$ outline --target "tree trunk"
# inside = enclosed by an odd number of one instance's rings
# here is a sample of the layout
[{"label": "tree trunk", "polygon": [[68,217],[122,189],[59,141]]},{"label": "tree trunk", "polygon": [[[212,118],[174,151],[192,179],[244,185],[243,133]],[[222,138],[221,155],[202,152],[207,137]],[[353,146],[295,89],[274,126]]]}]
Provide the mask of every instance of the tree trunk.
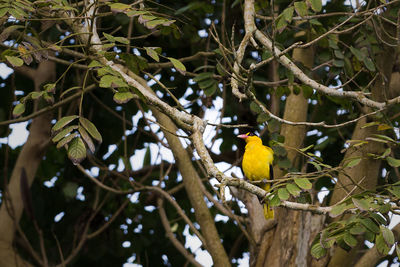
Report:
[{"label": "tree trunk", "polygon": [[[309,266],[311,259],[309,256],[309,248],[313,237],[321,228],[324,220],[324,216],[314,215],[310,213],[286,209],[278,208],[276,213],[277,227],[274,234],[273,241],[269,249],[264,266]],[[284,119],[297,122],[302,121],[307,121],[308,101],[302,93],[298,94],[291,93],[286,100],[284,115]],[[289,147],[298,148],[302,147],[306,131],[305,126],[293,126],[282,124],[281,134],[286,138],[284,144]],[[300,62],[307,67],[313,66],[313,51],[311,47],[307,49],[295,49],[293,53],[293,59]],[[301,158],[296,151],[288,149],[288,157],[294,167],[300,168]],[[277,167],[274,168],[275,176],[275,180],[283,176],[284,172]]]},{"label": "tree trunk", "polygon": [[[20,184],[22,167],[26,172],[29,187],[35,178],[36,172],[49,144],[50,138],[51,121],[52,117],[50,113],[46,113],[33,119],[29,132],[29,136],[18,157],[12,172],[10,180],[5,190],[2,204],[0,208],[0,242],[0,266],[8,267],[17,266],[30,266],[29,264],[20,259],[14,250],[13,244],[16,228],[16,224],[18,224],[24,208],[21,196]],[[49,61],[45,61],[40,63],[36,70],[28,69],[34,75],[29,75],[33,78],[35,90],[40,92],[40,87],[43,82],[54,80],[55,74],[55,64]]]},{"label": "tree trunk", "polygon": [[[176,133],[178,129],[172,120],[156,108],[151,108],[152,112],[159,123],[164,127],[163,132],[173,153],[176,162],[183,179],[183,183],[185,187],[189,200],[195,211],[196,220],[200,226],[201,233],[204,237],[206,244],[204,244],[206,248],[211,255],[213,260],[214,266],[219,266],[223,267],[231,265],[225,250],[222,244],[217,230],[215,224],[214,219],[209,211],[202,192],[200,184],[201,180],[197,172],[193,166],[191,157],[183,147],[181,142],[177,136],[170,133]],[[153,91],[147,86],[146,81],[132,73],[130,73],[131,76],[142,84],[146,88],[153,93]]]}]

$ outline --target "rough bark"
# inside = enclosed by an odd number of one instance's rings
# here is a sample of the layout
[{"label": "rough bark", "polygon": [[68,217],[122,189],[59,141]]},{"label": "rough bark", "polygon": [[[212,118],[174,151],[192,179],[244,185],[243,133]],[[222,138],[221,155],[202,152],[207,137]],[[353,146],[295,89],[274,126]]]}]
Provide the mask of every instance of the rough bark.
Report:
[{"label": "rough bark", "polygon": [[[8,267],[17,266],[29,266],[29,264],[20,259],[14,250],[13,244],[16,228],[15,224],[18,224],[23,211],[23,204],[21,196],[20,185],[21,169],[25,169],[29,186],[31,185],[35,177],[36,172],[43,157],[50,139],[51,119],[50,114],[46,113],[35,118],[31,123],[29,136],[18,157],[5,192],[2,204],[0,208],[0,242],[0,266]],[[39,67],[35,70],[30,70],[35,74],[32,75],[36,91],[40,90],[40,87],[43,82],[53,80],[55,76],[55,63],[46,61],[39,64]]]}]

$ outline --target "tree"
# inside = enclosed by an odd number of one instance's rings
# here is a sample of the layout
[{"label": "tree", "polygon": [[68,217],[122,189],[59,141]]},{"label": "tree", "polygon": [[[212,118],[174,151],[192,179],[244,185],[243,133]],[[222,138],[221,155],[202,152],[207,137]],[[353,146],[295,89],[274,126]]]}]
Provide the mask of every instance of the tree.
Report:
[{"label": "tree", "polygon": [[[399,100],[399,1],[366,1],[351,5],[344,1],[232,1],[220,0],[208,2],[180,1],[151,1],[123,2],[101,1],[20,1],[0,3],[1,31],[1,58],[14,72],[1,83],[1,136],[10,136],[9,124],[29,121],[29,137],[21,149],[1,144],[2,176],[0,218],[0,266],[84,266],[95,263],[99,266],[120,266],[128,260],[147,266],[201,266],[201,262],[184,243],[188,234],[198,238],[216,266],[236,265],[246,253],[252,266],[373,266],[385,260],[397,262],[399,226],[389,229],[392,214],[399,214]],[[255,130],[275,152],[275,180],[269,193],[240,176],[240,171],[231,171],[232,167],[239,166],[244,147],[234,135]],[[259,199],[269,201],[276,209],[274,220],[265,220]],[[388,254],[392,246],[396,246],[396,253]],[[367,250],[366,240],[374,245]],[[322,202],[317,197],[326,194]]]}]

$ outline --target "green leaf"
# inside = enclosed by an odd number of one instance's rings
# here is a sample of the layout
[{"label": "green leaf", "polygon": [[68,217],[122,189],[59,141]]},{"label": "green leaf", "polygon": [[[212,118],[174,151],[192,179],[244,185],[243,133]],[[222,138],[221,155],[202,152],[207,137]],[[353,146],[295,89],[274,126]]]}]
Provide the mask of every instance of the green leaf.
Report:
[{"label": "green leaf", "polygon": [[326,255],[327,251],[327,249],[323,247],[322,246],[320,242],[316,242],[311,248],[311,254],[314,258],[319,259]]},{"label": "green leaf", "polygon": [[78,130],[81,136],[91,152],[94,153],[95,151],[95,147],[93,142],[91,138],[85,129],[81,126],[80,127],[79,125]]},{"label": "green leaf", "polygon": [[103,33],[104,36],[109,42],[114,43],[116,41],[114,36],[111,35],[104,32]]},{"label": "green leaf", "polygon": [[25,105],[24,103],[21,103],[17,104],[14,108],[12,114],[13,112],[13,117],[17,117],[21,115],[25,112]]},{"label": "green leaf", "polygon": [[88,68],[103,67],[103,65],[99,62],[95,60],[92,60],[90,64],[89,63]]},{"label": "green leaf", "polygon": [[363,211],[366,211],[370,209],[368,201],[367,201],[364,199],[362,199],[352,198],[352,201],[356,207]]},{"label": "green leaf", "polygon": [[322,9],[322,0],[307,0],[310,2],[312,10],[316,12],[320,12]]},{"label": "green leaf", "polygon": [[305,152],[315,146],[314,145],[313,143],[312,145],[310,145],[304,148],[300,149],[299,150],[303,152]]},{"label": "green leaf", "polygon": [[374,243],[375,238],[375,234],[368,230],[367,230],[364,235],[365,240],[366,240],[372,243],[373,241]]},{"label": "green leaf", "polygon": [[396,249],[396,253],[399,260],[400,258],[400,248],[397,243],[395,247]]},{"label": "green leaf", "polygon": [[337,57],[339,59],[344,59],[344,55],[341,50],[334,50],[334,54],[336,58]]},{"label": "green leaf", "polygon": [[321,171],[322,169],[322,168],[319,163],[318,163],[314,161],[308,161],[307,163],[311,164],[318,170],[316,171]]},{"label": "green leaf", "polygon": [[13,56],[5,56],[7,60],[11,65],[15,67],[19,67],[23,65],[24,61],[20,58]]},{"label": "green leaf", "polygon": [[[378,212],[382,213],[383,214],[388,213],[391,209],[391,205],[388,203],[384,205],[379,207]],[[399,192],[400,194],[400,191]]]},{"label": "green leaf", "polygon": [[168,58],[175,68],[176,69],[180,71],[184,71],[182,72],[186,71],[186,67],[178,60],[174,58],[170,57],[168,57]]},{"label": "green leaf", "polygon": [[336,67],[340,68],[344,67],[345,64],[343,60],[338,59],[334,59],[333,61],[333,65]]},{"label": "green leaf", "polygon": [[29,94],[32,99],[32,100],[36,100],[40,98],[43,94],[45,92],[41,91],[43,92],[38,92],[34,91],[36,92],[32,92]]},{"label": "green leaf", "polygon": [[384,152],[380,157],[380,158],[384,158],[388,156],[391,152],[391,148],[389,148],[391,147],[387,148]]},{"label": "green leaf", "polygon": [[287,22],[284,16],[282,15],[278,17],[276,23],[276,27],[279,32],[282,32],[287,25]]},{"label": "green leaf", "polygon": [[273,147],[272,145],[273,152],[274,150],[274,155],[281,157],[285,157],[287,154],[287,153],[286,149],[282,146],[278,145],[274,145]]},{"label": "green leaf", "polygon": [[52,128],[53,133],[54,132],[59,130],[61,129],[74,120],[80,116],[74,115],[70,116],[62,117]]},{"label": "green leaf", "polygon": [[362,129],[365,128],[377,125],[381,124],[379,123],[381,122],[373,121],[375,122],[370,122],[365,124],[361,127]]},{"label": "green leaf", "polygon": [[113,99],[116,103],[121,104],[127,103],[128,102],[135,97],[133,93],[128,91],[129,92],[118,92],[114,94]]},{"label": "green leaf", "polygon": [[198,82],[209,79],[213,77],[213,73],[211,72],[203,72],[197,75],[193,78],[193,81],[198,83]]},{"label": "green leaf", "polygon": [[131,6],[126,4],[120,3],[108,3],[108,4],[111,9],[120,10],[124,11],[130,9],[131,7]]},{"label": "green leaf", "polygon": [[395,197],[400,198],[400,186],[393,186],[387,189],[387,190],[395,196]]},{"label": "green leaf", "polygon": [[365,55],[362,51],[351,46],[350,45],[350,50],[354,56],[356,56],[357,59],[362,62],[364,61]]},{"label": "green leaf", "polygon": [[390,166],[395,167],[399,167],[400,165],[400,160],[389,156],[389,157],[386,158],[386,160]]},{"label": "green leaf", "polygon": [[56,147],[58,149],[59,149],[67,144],[73,139],[77,136],[78,136],[78,133],[74,132],[75,133],[72,133],[66,137],[64,138],[60,141],[58,143]]},{"label": "green leaf", "polygon": [[329,38],[328,43],[329,43],[329,47],[336,50],[339,50],[339,48],[337,44],[337,40],[336,40]]},{"label": "green leaf", "polygon": [[0,11],[0,17],[6,16],[5,15],[9,10],[9,8],[1,8]]},{"label": "green leaf", "polygon": [[258,115],[257,118],[257,122],[258,124],[262,124],[270,119],[270,116],[266,113],[262,113]]},{"label": "green leaf", "polygon": [[155,61],[159,62],[159,56],[158,54],[153,48],[149,47],[144,47],[146,51],[147,55],[154,59]]},{"label": "green leaf", "polygon": [[153,29],[160,25],[168,24],[168,20],[162,19],[155,19],[157,20],[152,20],[145,23],[145,26],[149,29]]},{"label": "green leaf", "polygon": [[271,52],[272,51],[270,51],[266,49],[264,49],[262,54],[261,58],[263,61],[272,57],[273,56]]},{"label": "green leaf", "polygon": [[305,189],[307,190],[312,188],[312,183],[306,178],[295,178],[294,181],[300,188]]},{"label": "green leaf", "polygon": [[360,221],[367,229],[376,234],[377,234],[381,231],[380,230],[376,223],[374,222],[369,218],[362,218]]},{"label": "green leaf", "polygon": [[253,101],[250,104],[250,110],[257,114],[261,113],[263,112],[261,108],[258,104]]},{"label": "green leaf", "polygon": [[353,167],[357,165],[361,162],[362,158],[360,157],[358,158],[354,158],[348,161],[345,165],[345,167]]},{"label": "green leaf", "polygon": [[199,87],[204,90],[205,89],[212,86],[212,85],[216,83],[216,81],[215,80],[211,78],[212,79],[201,80],[203,81],[198,82]]},{"label": "green leaf", "polygon": [[345,232],[343,239],[345,243],[351,247],[353,247],[357,245],[357,239],[352,235],[348,232]]},{"label": "green leaf", "polygon": [[388,224],[385,218],[378,214],[377,213],[369,212],[369,214],[371,217],[372,218],[376,221],[378,225],[383,224],[381,225],[386,225]]},{"label": "green leaf", "polygon": [[179,224],[178,223],[174,223],[171,227],[171,232],[176,232],[178,230]]},{"label": "green leaf", "polygon": [[391,126],[387,124],[383,123],[384,124],[379,124],[377,130],[380,131],[384,131],[389,129],[393,129],[393,126]]},{"label": "green leaf", "polygon": [[365,227],[364,227],[360,224],[356,223],[358,224],[356,224],[350,229],[350,233],[354,235],[357,235],[362,234],[366,231]]},{"label": "green leaf", "polygon": [[213,83],[211,86],[205,89],[204,90],[205,95],[207,96],[211,96],[216,92],[218,87],[217,83]]},{"label": "green leaf", "polygon": [[295,197],[299,196],[301,191],[301,190],[297,185],[293,184],[288,184],[287,183],[286,188],[290,194],[294,196]]},{"label": "green leaf", "polygon": [[292,21],[294,11],[294,7],[291,6],[291,7],[286,8],[282,13],[286,21],[289,23]]},{"label": "green leaf", "polygon": [[278,195],[281,201],[282,200],[288,200],[290,196],[288,190],[285,188],[279,188],[278,191]]},{"label": "green leaf", "polygon": [[114,37],[115,41],[123,44],[127,44],[126,45],[130,43],[130,42],[127,38],[123,37]]},{"label": "green leaf", "polygon": [[280,168],[285,169],[289,169],[291,166],[291,161],[287,158],[283,158],[285,159],[278,159],[277,163]]},{"label": "green leaf", "polygon": [[308,8],[306,3],[304,2],[295,2],[294,5],[294,7],[296,11],[299,16],[303,17],[308,15]]},{"label": "green leaf", "polygon": [[74,165],[76,165],[83,161],[86,157],[86,148],[81,138],[77,137],[73,139],[69,145],[68,150],[68,156]]},{"label": "green leaf", "polygon": [[311,86],[306,85],[302,85],[301,87],[302,89],[303,95],[306,99],[311,97],[313,94],[313,88],[309,87]]},{"label": "green leaf", "polygon": [[381,225],[380,228],[382,235],[387,245],[391,247],[395,242],[395,238],[393,232],[389,229],[386,227]]},{"label": "green leaf", "polygon": [[[374,134],[374,136],[380,139],[386,140],[392,142],[396,143],[396,141],[390,137],[385,135],[378,134]],[[379,130],[379,127],[378,128]]]},{"label": "green leaf", "polygon": [[275,206],[279,206],[281,202],[279,197],[278,194],[275,194],[269,202],[269,203],[272,207]]},{"label": "green leaf", "polygon": [[96,140],[100,143],[102,142],[102,138],[100,133],[98,131],[95,125],[91,122],[85,118],[81,117],[80,116],[79,120],[81,124],[90,135]]},{"label": "green leaf", "polygon": [[373,72],[377,71],[376,70],[375,66],[373,62],[369,57],[365,57],[363,61],[365,66],[366,66],[369,71]]},{"label": "green leaf", "polygon": [[381,233],[376,236],[375,243],[377,249],[379,253],[383,255],[387,255],[389,253],[390,249],[386,243],[383,237],[382,233]]},{"label": "green leaf", "polygon": [[105,76],[101,77],[99,86],[103,88],[126,87],[128,87],[128,84],[120,78],[116,76],[112,75],[103,75]]},{"label": "green leaf", "polygon": [[55,143],[59,141],[63,138],[68,134],[74,130],[78,128],[79,127],[75,125],[71,125],[73,126],[70,126],[66,128],[59,132],[56,136],[52,138],[52,141]]},{"label": "green leaf", "polygon": [[331,211],[330,212],[330,216],[334,218],[344,213],[348,208],[347,204],[345,203],[341,203],[341,204],[333,206]]}]

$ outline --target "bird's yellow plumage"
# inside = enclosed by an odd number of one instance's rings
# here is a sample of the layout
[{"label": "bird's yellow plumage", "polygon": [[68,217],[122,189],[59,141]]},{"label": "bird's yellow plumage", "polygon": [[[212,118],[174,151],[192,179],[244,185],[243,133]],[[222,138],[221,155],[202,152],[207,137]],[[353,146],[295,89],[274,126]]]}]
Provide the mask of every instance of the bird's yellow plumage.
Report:
[{"label": "bird's yellow plumage", "polygon": [[[262,140],[258,137],[251,133],[248,133],[237,136],[240,138],[244,139],[246,142],[245,152],[243,156],[242,167],[245,175],[249,180],[254,181],[259,181],[264,179],[271,180],[273,179],[272,165],[273,159],[273,150],[270,148],[262,144]],[[267,202],[264,206],[264,214],[266,219],[270,219],[274,217],[274,213],[272,209]],[[269,190],[270,185],[268,183],[261,187],[265,190]]]}]

